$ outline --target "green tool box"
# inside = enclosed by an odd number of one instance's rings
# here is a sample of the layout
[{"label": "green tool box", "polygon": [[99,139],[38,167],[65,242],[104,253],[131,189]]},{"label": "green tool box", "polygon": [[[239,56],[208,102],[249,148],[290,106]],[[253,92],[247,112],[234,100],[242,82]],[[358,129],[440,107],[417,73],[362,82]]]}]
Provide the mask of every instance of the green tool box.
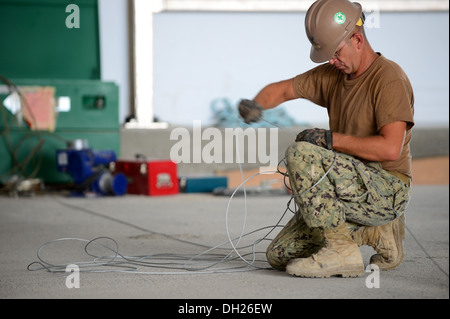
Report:
[{"label": "green tool box", "polygon": [[[63,183],[72,181],[69,176],[57,171],[56,158],[56,150],[65,149],[67,141],[79,139],[87,140],[90,148],[100,150],[114,150],[118,157],[120,139],[118,114],[119,106],[119,88],[113,83],[101,82],[100,42],[98,0],[78,0],[74,1],[58,0],[0,0],[0,25],[2,45],[0,52],[0,75],[6,78],[19,87],[28,86],[54,86],[57,108],[56,126],[53,132],[31,130],[24,122],[21,126],[8,108],[4,108],[4,101],[11,94],[7,85],[0,80],[0,183],[15,174],[27,177],[39,177],[47,183]],[[66,23],[73,12],[69,9],[75,5],[78,9],[80,21],[79,28],[72,28]]]},{"label": "green tool box", "polygon": [[[0,0],[0,29],[1,39],[0,62],[0,74],[9,78],[34,79],[101,79],[100,46],[98,0]],[[66,22],[71,13],[69,5],[76,4],[79,9],[80,23],[79,28],[68,28]]]},{"label": "green tool box", "polygon": [[[35,130],[31,130],[25,122],[21,125],[17,122],[17,118],[2,104],[0,116],[0,177],[3,182],[13,174],[42,178],[45,183],[63,183],[71,181],[70,177],[63,173],[57,171],[56,158],[56,150],[65,149],[67,141],[79,139],[84,139],[88,141],[89,147],[95,150],[114,150],[119,157],[120,145],[120,129],[118,115],[119,88],[116,84],[97,80],[63,80],[9,79],[20,89],[26,87],[47,86],[55,88],[56,114],[56,126],[54,132]],[[3,103],[11,93],[7,85],[0,83],[0,98]]]}]

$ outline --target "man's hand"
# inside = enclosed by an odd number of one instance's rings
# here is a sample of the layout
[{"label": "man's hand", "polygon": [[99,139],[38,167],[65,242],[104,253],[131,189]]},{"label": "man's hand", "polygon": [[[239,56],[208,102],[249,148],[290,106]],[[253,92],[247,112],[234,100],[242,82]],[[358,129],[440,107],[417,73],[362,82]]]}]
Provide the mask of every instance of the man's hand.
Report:
[{"label": "man's hand", "polygon": [[332,131],[323,129],[313,128],[315,129],[307,129],[301,132],[297,135],[296,142],[302,142],[300,141],[308,142],[315,145],[323,147],[329,150],[333,150],[333,144]]},{"label": "man's hand", "polygon": [[252,122],[257,122],[261,119],[262,115],[262,108],[256,101],[244,99],[240,101],[238,108],[240,115],[247,124],[251,123]]}]

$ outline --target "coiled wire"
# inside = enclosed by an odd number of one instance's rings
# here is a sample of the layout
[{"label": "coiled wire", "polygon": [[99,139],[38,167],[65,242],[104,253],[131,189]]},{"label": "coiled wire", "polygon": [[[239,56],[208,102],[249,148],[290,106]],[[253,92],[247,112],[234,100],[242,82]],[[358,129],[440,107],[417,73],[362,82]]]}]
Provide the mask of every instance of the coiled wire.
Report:
[{"label": "coiled wire", "polygon": [[[245,183],[261,173],[255,174],[244,180],[241,162],[238,158],[242,182],[234,191],[229,198],[225,213],[226,219],[226,232],[228,240],[213,247],[210,247],[190,241],[183,240],[166,234],[150,231],[151,233],[161,235],[167,238],[207,249],[196,255],[162,253],[139,256],[126,256],[119,253],[119,244],[111,237],[98,237],[91,240],[76,238],[62,238],[45,243],[38,248],[37,253],[38,261],[33,262],[28,265],[27,270],[34,271],[44,269],[53,274],[60,274],[66,271],[68,266],[74,264],[78,266],[82,272],[114,272],[140,274],[163,275],[207,274],[237,272],[267,269],[272,267],[256,265],[257,262],[265,262],[265,260],[257,260],[256,255],[264,253],[256,251],[256,245],[265,240],[271,240],[267,237],[277,228],[285,226],[279,225],[288,211],[296,214],[297,209],[290,208],[294,198],[316,187],[329,173],[334,166],[338,154],[334,151],[334,160],[329,168],[319,180],[309,188],[297,194],[293,192],[282,215],[275,225],[257,229],[248,233],[244,233],[247,217],[247,197]],[[85,242],[84,252],[93,259],[89,261],[75,261],[68,264],[53,264],[41,257],[41,252],[48,245],[66,241]],[[242,186],[244,193],[244,220],[239,236],[232,238],[229,229],[228,221],[231,203],[236,193]],[[449,276],[447,272],[432,258],[404,221],[400,219],[407,230],[424,253],[445,276]],[[263,230],[269,230],[263,237],[246,246],[237,248],[243,238],[250,235]],[[94,245],[101,246],[113,254],[98,256],[89,252],[90,247]],[[288,174],[279,169],[282,162],[286,165],[285,158],[278,163],[276,171],[264,173],[278,173],[283,175],[285,186],[290,189],[286,182]],[[108,218],[148,232],[148,230],[107,216]],[[149,268],[168,269],[165,271],[145,271],[140,268]],[[86,209],[58,201],[63,205],[73,208],[86,211]],[[389,202],[386,198],[382,197],[399,218],[400,215]],[[226,264],[233,261],[244,261],[239,265],[226,266]],[[101,239],[111,241],[113,247],[100,243]],[[251,252],[243,254],[239,251],[245,248],[251,248]],[[88,210],[89,213],[106,217],[99,213]],[[212,253],[217,250],[225,251],[225,253]],[[231,249],[223,248],[229,244]],[[359,170],[363,175],[366,172]],[[277,127],[274,123],[267,122]],[[240,156],[239,151],[236,156]],[[249,255],[251,259],[246,259]]]}]

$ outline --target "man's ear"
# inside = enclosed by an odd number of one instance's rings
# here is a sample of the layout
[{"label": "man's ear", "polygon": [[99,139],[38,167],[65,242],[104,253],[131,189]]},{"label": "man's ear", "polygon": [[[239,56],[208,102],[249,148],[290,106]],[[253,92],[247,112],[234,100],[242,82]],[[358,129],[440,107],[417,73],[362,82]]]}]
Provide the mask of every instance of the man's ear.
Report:
[{"label": "man's ear", "polygon": [[353,37],[354,40],[356,44],[358,50],[361,50],[363,46],[364,42],[364,38],[362,34],[360,33],[355,33]]}]

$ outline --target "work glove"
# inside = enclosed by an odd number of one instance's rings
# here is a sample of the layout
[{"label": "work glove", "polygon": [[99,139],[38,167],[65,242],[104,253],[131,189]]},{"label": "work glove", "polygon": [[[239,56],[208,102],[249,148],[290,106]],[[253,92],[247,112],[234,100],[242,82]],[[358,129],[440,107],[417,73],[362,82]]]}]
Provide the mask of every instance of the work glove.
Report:
[{"label": "work glove", "polygon": [[256,101],[244,99],[240,101],[238,108],[240,116],[242,117],[245,123],[249,124],[252,122],[258,122],[261,118],[263,109]]},{"label": "work glove", "polygon": [[332,150],[333,142],[332,135],[332,131],[323,129],[313,128],[315,129],[308,129],[304,130],[297,135],[296,142],[302,142],[300,141],[308,142],[315,145],[320,146],[329,150]]}]

